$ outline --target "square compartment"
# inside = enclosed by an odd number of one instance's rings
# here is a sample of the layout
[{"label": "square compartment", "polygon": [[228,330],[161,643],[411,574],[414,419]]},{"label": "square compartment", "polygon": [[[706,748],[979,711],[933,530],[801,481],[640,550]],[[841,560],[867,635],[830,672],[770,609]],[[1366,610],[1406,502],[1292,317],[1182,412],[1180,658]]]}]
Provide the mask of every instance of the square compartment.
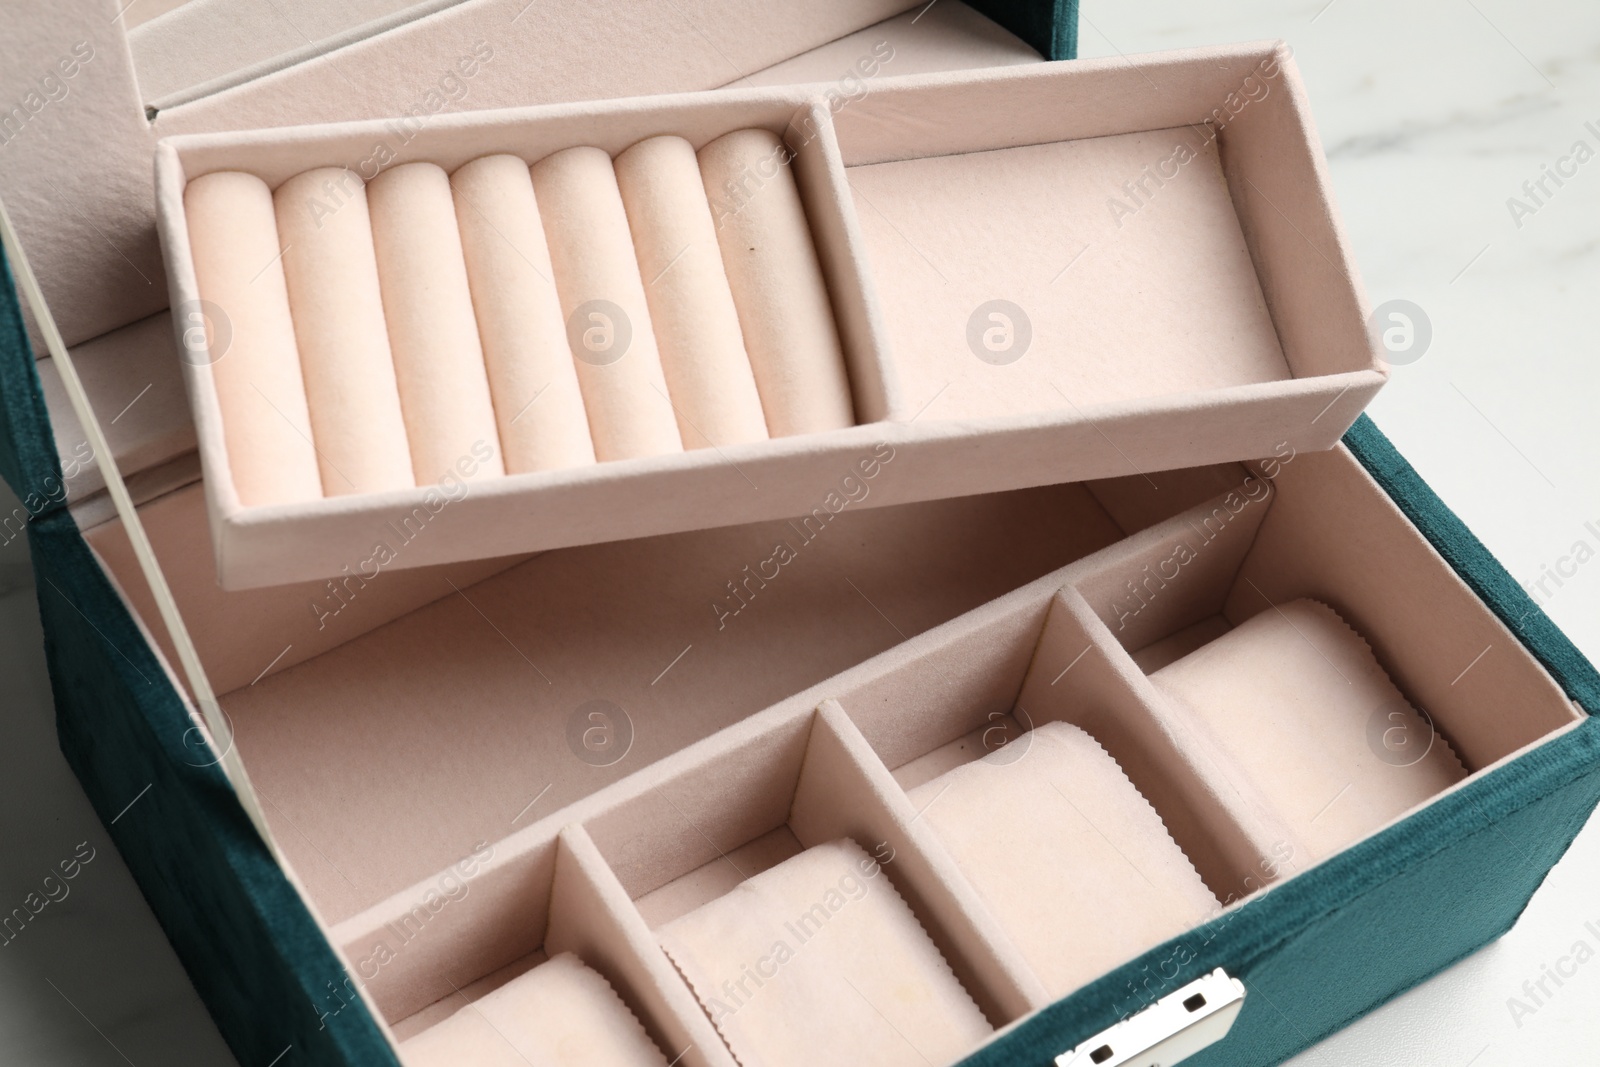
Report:
[{"label": "square compartment", "polygon": [[[1184,422],[1193,406],[1275,396],[1317,422],[1354,393],[1368,399],[1385,375],[1363,327],[1364,298],[1325,195],[1327,177],[1286,48],[1260,46],[1207,50],[1208,63],[1183,55],[1079,63],[1071,76],[1038,70],[949,75],[935,82],[889,86],[837,116],[836,127],[904,408],[897,416],[992,426],[995,419],[1027,415],[1073,420],[1140,408],[1166,411]],[[1114,434],[1122,447],[1143,446],[1139,437]],[[1234,456],[1268,453],[1269,446],[1236,450]]]}]

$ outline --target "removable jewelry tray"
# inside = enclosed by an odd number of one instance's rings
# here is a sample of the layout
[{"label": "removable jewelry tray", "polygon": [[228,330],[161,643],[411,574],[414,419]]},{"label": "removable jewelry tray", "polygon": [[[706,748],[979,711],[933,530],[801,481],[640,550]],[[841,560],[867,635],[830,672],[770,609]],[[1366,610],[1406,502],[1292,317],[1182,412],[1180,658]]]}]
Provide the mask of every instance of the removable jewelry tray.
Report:
[{"label": "removable jewelry tray", "polygon": [[[887,442],[903,459],[900,476],[875,488],[870,508],[1265,455],[1281,443],[1303,451],[1330,448],[1387,377],[1364,328],[1364,300],[1330,201],[1324,168],[1293,63],[1282,45],[1271,43],[1163,54],[1137,66],[1109,60],[879,80],[861,99],[835,102],[804,88],[744,90],[442,116],[413,135],[395,161],[432,161],[448,170],[498,151],[533,161],[569,145],[592,144],[614,154],[651,135],[674,132],[698,147],[733,128],[759,125],[787,138],[846,356],[859,426],[565,470],[472,479],[449,499],[430,486],[246,508],[233,490],[212,375],[204,357],[186,362],[221,583],[235,589],[371,571],[471,560],[794,515],[839,506],[838,481],[874,442]],[[182,206],[185,182],[213,170],[241,169],[275,185],[314,166],[359,166],[391,131],[380,121],[169,138],[156,152],[160,226],[176,308],[199,307]],[[427,525],[425,538],[395,533]]]}]

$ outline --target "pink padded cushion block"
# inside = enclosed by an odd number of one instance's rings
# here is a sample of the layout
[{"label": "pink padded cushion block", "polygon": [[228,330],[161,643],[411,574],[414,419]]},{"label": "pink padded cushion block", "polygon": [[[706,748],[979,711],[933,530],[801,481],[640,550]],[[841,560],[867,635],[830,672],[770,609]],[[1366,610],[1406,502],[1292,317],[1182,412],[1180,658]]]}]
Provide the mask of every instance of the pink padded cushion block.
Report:
[{"label": "pink padded cushion block", "polygon": [[719,246],[696,154],[690,142],[680,137],[665,135],[642,140],[617,156],[613,164],[633,238],[668,389],[685,447],[723,446],[768,438],[767,425]]},{"label": "pink padded cushion block", "polygon": [[1179,712],[1191,715],[1286,820],[1317,859],[1349,845],[1466,777],[1466,771],[1445,739],[1437,735],[1394,685],[1365,641],[1327,605],[1300,598],[1265,610],[1241,625],[1150,676]]},{"label": "pink padded cushion block", "polygon": [[454,204],[506,467],[510,473],[592,465],[596,459],[577,375],[568,345],[548,247],[527,164],[515,155],[483,156],[458,168],[451,177]]},{"label": "pink padded cushion block", "polygon": [[598,461],[679,453],[684,449],[666,384],[632,238],[611,158],[597,147],[573,147],[552,154],[532,166],[531,176],[548,244],[556,285]]},{"label": "pink padded cushion block", "polygon": [[699,162],[725,269],[771,437],[779,437],[843,428],[856,423],[845,359],[822,269],[790,162],[794,154],[772,131],[745,128],[724,135],[701,148]]},{"label": "pink padded cushion block", "polygon": [[[323,495],[318,458],[313,444],[309,410],[281,259],[282,255],[271,191],[261,179],[240,172],[209,173],[188,184],[184,197],[197,283],[203,299],[220,308],[228,324],[211,323],[214,332],[227,328],[228,344],[209,336],[206,356],[210,359],[233,481],[241,503],[246,507],[317,499]],[[181,325],[190,331],[200,316],[191,311]],[[184,358],[196,358],[192,349]]]},{"label": "pink padded cushion block", "polygon": [[401,1044],[401,1056],[407,1067],[524,1067],[548,1064],[571,1064],[586,1067],[666,1067],[666,1059],[603,976],[584,965],[576,956],[564,952],[461,1009],[447,1018]]},{"label": "pink padded cushion block", "polygon": [[926,1067],[951,1063],[989,1035],[992,1029],[876,861],[851,840],[839,840],[810,849],[739,884],[733,891],[664,926],[659,933],[664,947],[741,1063],[766,1067],[807,1067],[817,1064],[862,1063],[886,1067]]},{"label": "pink padded cushion block", "polygon": [[892,356],[913,408],[937,396],[926,418],[961,418],[1037,412],[1291,378],[1222,170],[1215,140],[1187,127],[856,166],[848,174],[891,342]]},{"label": "pink padded cushion block", "polygon": [[981,760],[967,763],[911,790],[909,796],[1052,997],[1062,996],[1143,950],[1195,926],[1216,912],[1219,904],[1170,835],[1160,816],[1095,739],[1074,725],[1053,721],[1030,731]]},{"label": "pink padded cushion block", "polygon": [[419,162],[390,167],[368,184],[367,191],[381,294],[415,475],[419,484],[434,484],[453,472],[459,461],[489,448],[491,457],[481,464],[484,476],[504,474],[499,437],[448,174],[434,163]]},{"label": "pink padded cushion block", "polygon": [[412,486],[416,481],[384,311],[366,187],[351,171],[320,167],[297,175],[276,188],[274,198],[282,258],[324,493],[329,496],[374,492]]}]

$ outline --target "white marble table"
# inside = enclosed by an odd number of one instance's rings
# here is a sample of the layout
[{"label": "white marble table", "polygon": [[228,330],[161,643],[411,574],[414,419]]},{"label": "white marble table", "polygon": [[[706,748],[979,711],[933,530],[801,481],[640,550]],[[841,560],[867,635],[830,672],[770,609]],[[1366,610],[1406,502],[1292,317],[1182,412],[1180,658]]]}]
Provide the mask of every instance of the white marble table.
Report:
[{"label": "white marble table", "polygon": [[[1558,585],[1548,577],[1540,601],[1592,659],[1600,660],[1600,425],[1594,414],[1600,382],[1594,355],[1600,320],[1600,157],[1588,163],[1518,224],[1506,202],[1583,140],[1600,152],[1600,11],[1589,2],[1486,0],[1309,0],[1305,2],[1153,0],[1137,3],[1085,0],[1081,54],[1102,56],[1279,36],[1292,43],[1308,83],[1342,210],[1374,304],[1401,297],[1422,306],[1432,323],[1433,343],[1418,361],[1398,369],[1372,414],[1432,485],[1522,581],[1536,583],[1549,568],[1570,572]],[[51,903],[0,951],[0,1063],[221,1066],[234,1063],[59,753],[24,548],[15,539],[0,546],[0,705],[8,725],[0,757],[0,914],[9,913],[84,841],[95,851],[64,899]],[[1516,928],[1507,937],[1292,1061],[1295,1067],[1506,1067],[1593,1064],[1600,1042],[1600,954],[1581,965],[1539,1005],[1523,989],[1583,943],[1600,953],[1600,820],[1595,820],[1552,875]],[[1575,565],[1578,541],[1596,556]],[[1511,997],[1535,1008],[1514,1018]],[[0,488],[0,512],[16,506]]]}]

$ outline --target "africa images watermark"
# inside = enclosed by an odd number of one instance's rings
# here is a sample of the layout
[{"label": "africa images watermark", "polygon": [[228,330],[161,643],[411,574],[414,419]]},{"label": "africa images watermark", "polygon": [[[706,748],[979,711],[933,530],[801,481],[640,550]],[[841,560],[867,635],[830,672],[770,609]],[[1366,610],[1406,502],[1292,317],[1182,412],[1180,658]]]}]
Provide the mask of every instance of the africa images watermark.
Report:
[{"label": "africa images watermark", "polygon": [[741,965],[737,978],[724,980],[717,991],[721,996],[711,996],[705,1006],[715,1026],[750,1003],[767,982],[777,977],[782,968],[794,959],[802,948],[825,929],[832,919],[850,905],[865,898],[872,888],[871,884],[895,858],[895,850],[884,841],[856,861],[854,870],[849,870],[824,890],[817,901],[792,919],[783,923],[784,936],[776,937],[767,952],[752,963]]},{"label": "africa images watermark", "polygon": [[387,167],[399,160],[401,153],[436,116],[452,103],[459,104],[469,96],[471,82],[496,56],[493,47],[485,40],[474,41],[471,51],[458,57],[453,66],[445,68],[412,105],[384,124],[385,135],[374,142],[367,154],[353,167],[345,166],[337,180],[330,178],[323,182],[317,195],[308,196],[303,206],[317,227],[352,201],[355,188],[373,180]]},{"label": "africa images watermark", "polygon": [[468,897],[473,881],[493,859],[496,850],[492,844],[481,840],[468,854],[447,868],[421,894],[407,911],[383,925],[380,938],[355,962],[356,976],[346,972],[339,982],[326,982],[327,992],[318,1008],[319,1030],[326,1027],[328,1019],[337,1016],[351,1003],[360,1001],[358,987],[376,979],[382,969],[399,958],[401,952],[420,937],[446,908]]},{"label": "africa images watermark", "polygon": [[93,45],[86,39],[72,45],[70,51],[61,55],[37,80],[36,86],[25,92],[19,100],[0,113],[0,148],[7,147],[22,134],[32,120],[52,104],[59,104],[67,99],[72,90],[69,84],[96,55]]},{"label": "africa images watermark", "polygon": [[470,480],[495,453],[494,447],[481,439],[475,441],[455,465],[444,472],[436,484],[426,487],[422,501],[410,510],[386,521],[384,525],[387,534],[392,536],[375,542],[368,555],[356,565],[346,564],[338,576],[325,581],[325,594],[309,602],[310,609],[317,620],[319,630],[352,603],[369,582],[376,580],[384,569],[398,560],[403,549],[416,540],[449,505],[465,499],[470,493]]},{"label": "africa images watermark", "polygon": [[565,732],[569,750],[583,762],[593,767],[602,768],[612,766],[621,761],[631,750],[635,734],[632,719],[623,708],[609,700],[597,698],[586,701],[575,708],[568,718]]},{"label": "africa images watermark", "polygon": [[793,544],[787,539],[775,543],[770,555],[754,564],[747,564],[736,578],[726,582],[727,595],[713,600],[711,606],[719,631],[725,629],[729,620],[743,612],[767,584],[778,579],[785,567],[798,559],[802,550],[822,535],[832,520],[852,504],[860,504],[870,495],[870,483],[896,455],[894,448],[886,443],[878,443],[870,454],[860,457],[840,480],[808,514],[788,521],[787,526],[795,535]]},{"label": "africa images watermark", "polygon": [[1251,506],[1267,499],[1271,492],[1269,481],[1298,455],[1293,447],[1286,442],[1277,445],[1274,456],[1261,462],[1264,477],[1250,473],[1238,488],[1229,491],[1209,514],[1202,517],[1198,525],[1189,523],[1196,540],[1179,540],[1166,556],[1153,564],[1146,564],[1136,576],[1127,580],[1124,585],[1127,595],[1114,600],[1111,607],[1116,619],[1115,629],[1120,631],[1161,596],[1169,584],[1179,579],[1185,567],[1199,558],[1202,551],[1221,536],[1231,523]]},{"label": "africa images watermark", "polygon": [[62,457],[62,476],[48,475],[42,479],[38,488],[29,491],[19,505],[9,514],[0,519],[0,548],[25,534],[29,520],[65,503],[67,496],[67,483],[83,471],[94,458],[93,449],[86,440],[75,446],[71,454]]},{"label": "africa images watermark", "polygon": [[77,845],[73,855],[59,862],[56,869],[43,877],[39,889],[27,893],[22,904],[0,918],[0,947],[8,947],[50,904],[63,902],[71,892],[71,883],[96,856],[96,849],[86,841]]},{"label": "africa images watermark", "polygon": [[1553,1000],[1567,980],[1574,978],[1580,968],[1596,957],[1595,944],[1600,944],[1600,925],[1592,921],[1585,923],[1584,929],[1588,936],[1578,938],[1566,953],[1556,959],[1554,964],[1543,963],[1538,976],[1524,981],[1520,996],[1514,995],[1507,999],[1507,1009],[1516,1028],[1521,1030],[1526,1019],[1537,1014]]},{"label": "africa images watermark", "polygon": [[[1197,960],[1239,914],[1237,910],[1226,915],[1221,922],[1204,926],[1185,935],[1174,944],[1170,954],[1155,963],[1142,965],[1139,975],[1127,981],[1125,996],[1114,1005],[1119,1019],[1124,1021],[1153,1004],[1178,986],[1187,966]],[[1217,915],[1238,900],[1266,887],[1271,882],[1294,870],[1296,865],[1294,845],[1280,841],[1273,844],[1271,855],[1260,858],[1254,870],[1241,881],[1243,893],[1231,893],[1218,903]]]},{"label": "africa images watermark", "polygon": [[1541,564],[1538,577],[1519,583],[1535,605],[1543,609],[1571,579],[1575,579],[1580,570],[1600,553],[1600,520],[1584,522],[1583,534],[1572,543],[1567,552],[1546,563]]},{"label": "africa images watermark", "polygon": [[[1572,180],[1579,176],[1580,168],[1596,157],[1597,151],[1587,138],[1576,139],[1565,153],[1549,163],[1542,164],[1539,175],[1523,182],[1518,195],[1507,197],[1506,206],[1516,229],[1522,229],[1527,219],[1536,215]],[[1583,130],[1600,145],[1600,125],[1594,120],[1585,121]]]},{"label": "africa images watermark", "polygon": [[1112,221],[1121,229],[1125,220],[1149,205],[1166,184],[1178,178],[1188,164],[1200,157],[1201,151],[1216,141],[1227,126],[1252,103],[1260,103],[1270,95],[1271,83],[1282,72],[1279,57],[1274,53],[1262,59],[1237,90],[1228,93],[1222,102],[1203,121],[1204,134],[1198,147],[1180,142],[1164,157],[1142,168],[1139,176],[1123,181],[1121,188],[1123,196],[1113,195],[1106,200]]},{"label": "africa images watermark", "polygon": [[[719,229],[730,217],[738,215],[781,170],[793,160],[797,150],[787,141],[780,139],[770,154],[725,181],[721,189],[707,191],[714,220]],[[824,95],[831,113],[837,113],[845,107],[866,97],[870,91],[869,79],[874,77],[895,57],[895,48],[886,40],[880,40],[829,87]],[[809,114],[794,125],[799,145],[809,144],[820,132]]]}]

